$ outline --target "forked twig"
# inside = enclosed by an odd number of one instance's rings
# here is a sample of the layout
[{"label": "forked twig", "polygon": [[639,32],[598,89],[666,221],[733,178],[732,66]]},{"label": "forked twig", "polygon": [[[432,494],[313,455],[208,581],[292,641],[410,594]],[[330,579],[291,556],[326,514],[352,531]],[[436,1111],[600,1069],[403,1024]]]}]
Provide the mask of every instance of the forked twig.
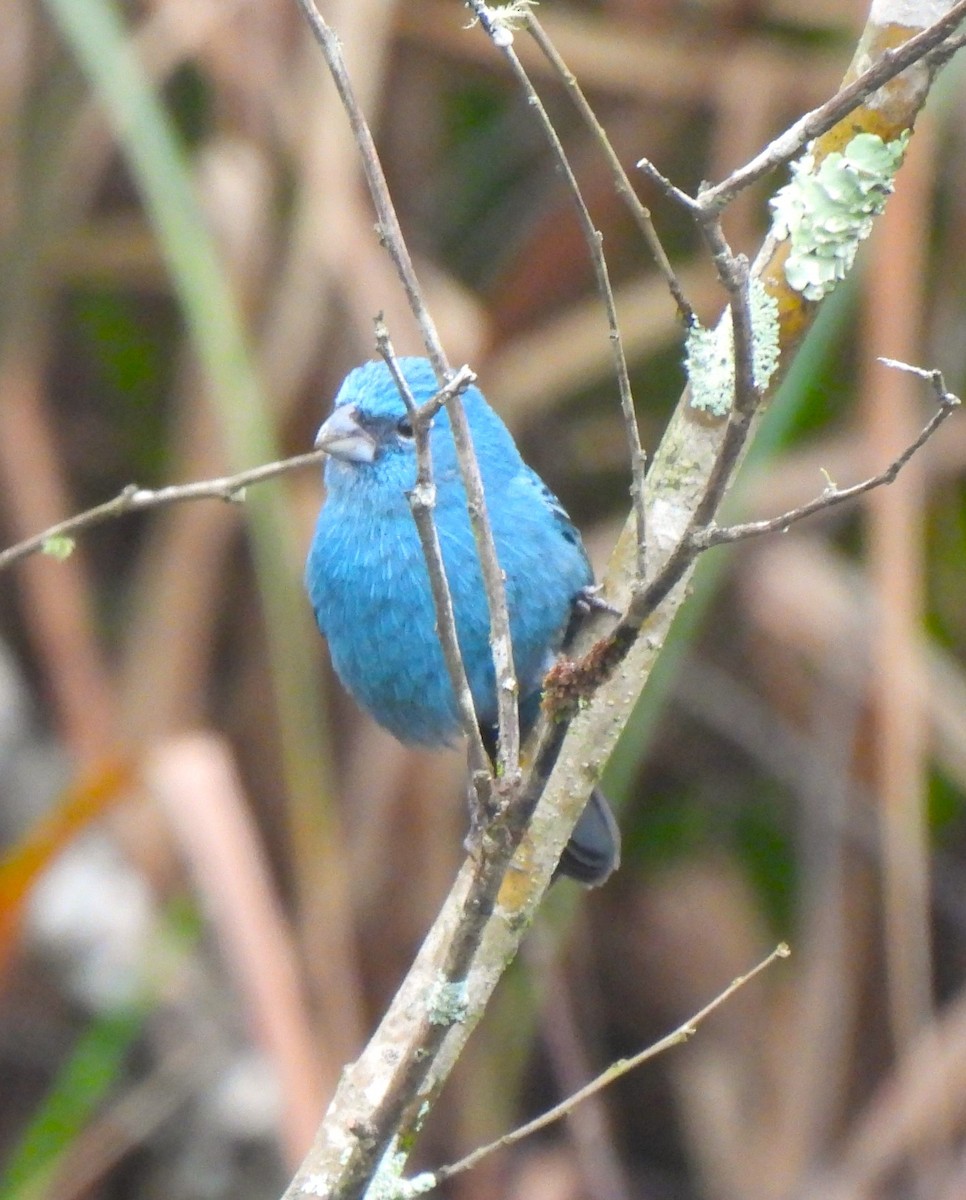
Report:
[{"label": "forked twig", "polygon": [[915,374],[929,382],[937,394],[939,407],[917,436],[885,469],[857,484],[842,489],[830,483],[823,492],[812,500],[785,513],[773,518],[721,527],[711,524],[693,534],[690,539],[692,547],[698,551],[722,544],[728,544],[769,533],[784,532],[794,523],[894,482],[902,469],[936,432],[961,404],[960,398],[948,391],[940,371],[928,370],[888,358],[880,358],[886,366]]},{"label": "forked twig", "polygon": [[[960,405],[960,399],[947,390],[941,372],[917,367],[891,359],[881,359],[887,366],[911,372],[929,382],[937,396],[940,407],[912,442],[881,472],[852,487],[841,489],[831,486],[820,496],[794,510],[764,521],[719,528],[712,523],[713,510],[697,520],[712,484],[705,490],[686,531],[677,542],[658,575],[643,588],[633,593],[626,612],[613,629],[584,659],[567,667],[567,695],[582,695],[584,686],[595,687],[623,661],[648,617],[686,573],[694,559],[707,548],[785,529],[792,523],[892,482],[903,468]],[[544,775],[552,764],[564,736],[567,719],[565,714],[556,721],[546,741],[548,749],[536,757],[534,774]],[[528,784],[528,789],[539,787],[539,779]],[[714,468],[722,461],[720,452]]]},{"label": "forked twig", "polygon": [[632,481],[630,488],[637,529],[637,575],[642,581],[646,572],[646,510],[644,484],[646,458],[641,445],[629,376],[608,269],[602,248],[602,236],[595,226],[559,137],[534,86],[513,47],[512,35],[505,26],[495,24],[490,8],[481,0],[466,0],[480,25],[503,55],[541,125],[546,139],[565,179],[577,212],[594,271],[597,286],[606,314],[626,436],[630,453]]},{"label": "forked twig", "polygon": [[786,958],[791,954],[788,945],[783,942],[747,973],[737,978],[702,1009],[670,1033],[637,1054],[617,1060],[587,1084],[560,1103],[538,1117],[458,1160],[431,1173],[434,1185],[474,1167],[482,1160],[497,1150],[510,1147],[568,1115],[576,1106],[658,1055],[689,1040],[705,1020],[725,1003],[737,992],[780,958]]},{"label": "forked twig", "polygon": [[524,19],[527,30],[560,79],[608,162],[614,179],[615,189],[630,211],[677,306],[682,322],[688,327],[694,322],[694,312],[673,269],[655,228],[650,212],[640,199],[606,133],[578,82],[534,13],[528,10]]},{"label": "forked twig", "polygon": [[398,219],[370,128],[358,102],[345,63],[339,38],[321,15],[313,0],[296,0],[322,52],[346,113],[362,162],[363,170],[378,219],[377,232],[393,263],[405,291],[409,306],[418,324],[423,342],[440,383],[445,383],[451,371],[440,337],[425,300]]},{"label": "forked twig", "polygon": [[865,101],[873,93],[908,67],[937,52],[943,60],[963,45],[964,37],[951,37],[966,18],[966,0],[958,0],[945,15],[897,47],[885,50],[873,65],[823,104],[800,118],[744,166],[735,170],[719,184],[703,187],[694,202],[707,212],[721,212],[739,193],[764,176],[792,159],[811,141],[827,131]]},{"label": "forked twig", "polygon": [[640,164],[671,200],[680,204],[694,219],[711,254],[719,281],[728,294],[730,303],[721,321],[730,321],[732,340],[733,390],[726,423],[713,463],[691,515],[688,526],[655,576],[634,590],[627,612],[614,631],[619,643],[629,645],[647,617],[666,596],[687,570],[695,555],[692,536],[707,526],[720,506],[745,448],[762,395],[755,378],[755,345],[750,306],[750,270],[746,257],[733,253],[725,237],[719,213],[715,209],[703,210],[693,198],[682,192],[645,159]]}]

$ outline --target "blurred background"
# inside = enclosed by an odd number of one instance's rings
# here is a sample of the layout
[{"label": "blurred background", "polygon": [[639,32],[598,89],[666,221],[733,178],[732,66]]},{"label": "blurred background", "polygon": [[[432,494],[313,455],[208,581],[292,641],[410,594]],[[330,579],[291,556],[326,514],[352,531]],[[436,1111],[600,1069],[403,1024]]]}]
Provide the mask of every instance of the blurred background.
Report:
[{"label": "blurred background", "polygon": [[[723,1008],[690,1042],[644,1067],[552,1129],[449,1183],[452,1197],[624,1200],[966,1196],[966,640],[966,424],[952,420],[891,488],[767,539],[710,554],[606,778],[625,833],[624,867],[601,892],[555,887],[429,1123],[413,1167],[445,1163],[541,1111],[606,1065],[676,1027],[783,938],[794,951]],[[280,1194],[337,1080],[393,993],[459,867],[465,822],[461,754],[410,753],[373,726],[338,689],[300,588],[301,564],[323,492],[315,468],[251,489],[245,506],[206,500],[123,517],[82,535],[70,557],[34,556],[0,577],[0,1197],[270,1198]],[[372,353],[372,317],[382,310],[400,353],[420,348],[373,221],[344,114],[294,0],[147,0],[115,10],[104,0],[4,0],[0,31],[0,545],[8,545],[133,483],[153,487],[222,474],[307,449],[345,371]],[[470,362],[532,463],[564,501],[601,569],[628,509],[628,466],[604,320],[570,201],[530,113],[486,38],[456,0],[326,0],[380,151],[429,302],[453,363]],[[954,61],[921,119],[898,190],[854,280],[831,300],[774,405],[730,505],[731,515],[771,516],[817,495],[828,476],[842,486],[884,467],[933,411],[926,387],[875,362],[881,353],[944,369],[951,390],[966,389],[966,87]],[[578,0],[541,5],[539,18],[582,84],[628,170],[644,154],[683,188],[720,178],[838,86],[867,13],[861,0]],[[680,326],[598,150],[535,48],[521,36],[518,47],[551,112],[601,231],[614,278],[645,446],[654,449],[682,387]],[[707,324],[723,302],[688,220],[642,188],[689,297]],[[728,211],[731,243],[753,253],[765,229],[768,180]]]}]

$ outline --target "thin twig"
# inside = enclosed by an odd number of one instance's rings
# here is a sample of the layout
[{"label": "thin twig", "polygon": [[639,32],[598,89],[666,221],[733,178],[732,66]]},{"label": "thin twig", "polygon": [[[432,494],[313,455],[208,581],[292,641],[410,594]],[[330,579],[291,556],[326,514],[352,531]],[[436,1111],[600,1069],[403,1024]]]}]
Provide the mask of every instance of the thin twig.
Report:
[{"label": "thin twig", "polygon": [[613,632],[619,644],[627,644],[646,618],[665,597],[686,571],[695,554],[692,537],[706,528],[720,505],[743,453],[762,394],[755,381],[754,362],[754,340],[749,299],[750,270],[746,257],[733,254],[726,238],[717,211],[704,210],[647,162],[646,170],[671,199],[679,202],[693,217],[711,253],[718,278],[730,297],[730,306],[721,320],[731,320],[734,379],[732,401],[726,426],[701,495],[695,505],[687,528],[655,577],[634,591],[626,614]]},{"label": "thin twig", "polygon": [[434,514],[436,495],[430,446],[431,420],[441,406],[475,380],[475,374],[465,365],[431,401],[419,407],[401,370],[384,321],[380,317],[376,322],[376,346],[392,375],[412,422],[417,464],[416,480],[408,498],[427,566],[435,611],[437,632],[450,680],[460,713],[462,729],[469,742],[469,765],[472,773],[482,772],[488,777],[491,773],[458,640],[452,597],[447,578]]},{"label": "thin twig", "polygon": [[898,47],[885,50],[875,64],[821,106],[804,115],[744,166],[734,171],[718,185],[702,187],[695,202],[706,212],[720,212],[743,190],[767,174],[794,158],[806,144],[827,131],[861,104],[874,92],[907,68],[922,59],[932,50],[938,49],[943,57],[963,43],[955,38],[951,48],[941,45],[966,18],[966,0],[959,0],[945,15]]},{"label": "thin twig", "polygon": [[701,205],[691,195],[679,188],[657,168],[655,164],[646,158],[641,158],[637,164],[638,169],[651,178],[654,183],[672,200],[685,209],[695,220],[699,220],[702,215]]},{"label": "thin twig", "polygon": [[545,696],[558,717],[537,752],[523,798],[528,802],[545,782],[557,756],[569,722],[567,707],[577,698],[588,696],[622,663],[648,617],[683,577],[696,556],[709,547],[781,530],[798,520],[892,482],[902,469],[961,404],[959,398],[948,391],[940,371],[924,369],[884,357],[881,361],[890,367],[915,373],[929,383],[938,397],[939,409],[912,443],[882,472],[852,487],[841,489],[832,486],[808,504],[770,520],[720,528],[711,523],[714,509],[709,506],[708,496],[721,488],[715,477],[720,477],[728,440],[736,426],[729,422],[707,485],[696,506],[688,527],[675,545],[657,576],[632,594],[627,610],[605,639],[601,639],[582,660],[566,664],[559,699],[555,693],[555,670],[548,675]]},{"label": "thin twig", "polygon": [[[895,50],[886,50],[876,65],[822,106],[793,126],[751,164],[715,187],[702,187],[695,199],[675,186],[650,162],[643,158],[638,165],[672,199],[688,211],[699,226],[713,254],[719,278],[731,294],[731,317],[734,335],[735,401],[713,468],[687,528],[656,577],[634,592],[626,615],[612,633],[618,646],[623,647],[689,568],[697,546],[707,537],[710,523],[742,453],[760,397],[754,381],[752,336],[747,294],[747,269],[729,251],[720,224],[720,212],[743,188],[799,151],[805,142],[827,130],[883,84],[933,49],[961,23],[966,13],[966,0],[962,0],[944,17]],[[730,540],[722,535],[717,541]]]},{"label": "thin twig", "polygon": [[509,612],[504,575],[499,562],[486,505],[482,480],[465,412],[461,400],[457,396],[448,406],[451,428],[467,500],[467,504],[489,611],[491,648],[494,667],[499,730],[497,756],[499,776],[504,786],[514,788],[520,776],[520,745],[518,689],[513,656]]},{"label": "thin twig", "polygon": [[[506,591],[486,507],[481,476],[463,406],[457,394],[451,398],[448,408],[457,456],[467,496],[468,509],[482,573],[490,620],[491,644],[496,681],[499,728],[498,760],[501,778],[508,783],[519,777],[519,726],[517,693]],[[379,235],[397,270],[441,387],[449,381],[452,371],[424,298],[407,248],[370,129],[360,107],[347,72],[338,37],[318,11],[314,0],[298,0],[329,68],[347,114],[361,157],[363,169],[377,216]]]},{"label": "thin twig", "polygon": [[719,280],[729,294],[733,338],[734,382],[733,410],[746,419],[754,414],[762,398],[755,381],[754,362],[754,338],[749,301],[750,274],[747,259],[742,255],[734,255],[726,241],[720,221],[716,218],[702,223],[704,235],[712,254]]},{"label": "thin twig", "polygon": [[925,56],[925,60],[930,66],[934,65],[937,69],[943,66],[960,50],[966,45],[966,32],[944,40],[939,46]]},{"label": "thin twig", "polygon": [[419,326],[423,342],[441,384],[446,382],[451,372],[437,329],[423,297],[417,276],[402,233],[370,128],[360,107],[347,71],[339,38],[319,12],[313,0],[297,0],[321,49],[347,115],[362,161],[363,169],[377,215],[379,236],[391,258],[405,290],[410,308]]},{"label": "thin twig", "polygon": [[[226,502],[242,502],[246,488],[296,469],[320,463],[325,458],[324,451],[314,451],[246,470],[230,476],[156,489],[146,489],[133,484],[126,485],[114,498],[68,518],[31,537],[0,551],[0,571],[37,552],[52,550],[60,539],[70,540],[77,534],[109,520],[131,512],[147,510],[185,501],[205,499],[219,499]],[[69,552],[69,544],[63,548]]]},{"label": "thin twig", "polygon": [[745,256],[734,256],[725,238],[719,218],[701,220],[702,231],[712,254],[719,280],[730,295],[729,311],[723,319],[731,319],[734,372],[734,393],[726,431],[704,491],[693,513],[692,522],[695,526],[707,523],[718,509],[740,460],[751,429],[752,419],[761,401],[761,393],[755,382],[754,363],[754,340],[749,301],[750,274]]},{"label": "thin twig", "polygon": [[594,1079],[569,1097],[540,1116],[489,1144],[479,1148],[456,1162],[438,1169],[432,1173],[436,1185],[455,1175],[475,1167],[480,1161],[498,1149],[510,1147],[568,1115],[577,1105],[663,1052],[689,1040],[704,1021],[742,988],[780,958],[787,958],[790,953],[787,943],[780,943],[770,954],[747,973],[737,978],[707,1005],[672,1032],[637,1054],[616,1061]]},{"label": "thin twig", "polygon": [[937,371],[930,371],[884,357],[881,362],[888,366],[916,374],[930,382],[937,391],[940,407],[910,444],[882,471],[857,484],[844,488],[830,484],[821,494],[805,504],[774,518],[722,527],[711,525],[693,534],[690,539],[691,544],[698,552],[717,545],[732,543],[765,534],[785,531],[796,522],[862,495],[872,490],[892,483],[903,468],[960,405],[960,399],[946,390],[942,375]]},{"label": "thin twig", "polygon": [[641,445],[629,376],[608,269],[602,249],[602,235],[596,228],[586,205],[562,144],[537,92],[513,47],[512,38],[505,27],[496,25],[486,4],[481,0],[466,0],[483,29],[506,59],[530,106],[536,114],[566,182],[576,208],[595,274],[596,282],[606,313],[626,435],[631,459],[632,484],[630,489],[637,527],[637,575],[641,579],[645,578],[646,558],[646,511],[644,485],[645,456]]},{"label": "thin twig", "polygon": [[694,312],[672,267],[655,228],[649,211],[637,194],[604,129],[574,75],[533,12],[528,10],[525,17],[526,28],[560,79],[609,163],[618,195],[623,199],[632,215],[674,299],[683,323],[690,328],[694,321]]}]

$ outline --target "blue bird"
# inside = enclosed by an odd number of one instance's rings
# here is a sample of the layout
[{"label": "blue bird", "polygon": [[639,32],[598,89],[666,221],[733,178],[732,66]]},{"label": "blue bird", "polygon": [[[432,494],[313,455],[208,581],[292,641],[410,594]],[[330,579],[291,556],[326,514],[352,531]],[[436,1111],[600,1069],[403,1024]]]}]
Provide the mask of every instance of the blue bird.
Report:
[{"label": "blue bird", "polygon": [[[388,367],[378,360],[356,368],[346,378],[314,444],[328,453],[324,474],[327,493],[307,559],[304,583],[339,679],[361,707],[403,743],[435,747],[451,744],[460,737],[459,713],[439,642],[427,567],[407,497],[417,474],[412,424]],[[558,500],[522,459],[510,433],[476,386],[463,393],[463,403],[478,459],[498,557],[505,579],[523,736],[534,725],[539,709],[542,681],[560,647],[575,607],[593,583],[592,571],[579,535]],[[489,637],[488,607],[448,415],[444,408],[434,419],[430,437],[436,495],[435,521],[453,603],[459,644],[484,742],[492,749],[496,740],[497,700]],[[558,871],[589,885],[601,884],[619,863],[619,834],[606,800],[595,789],[562,856]],[[430,363],[424,358],[401,358],[400,367],[418,405],[430,399],[439,389]]]}]

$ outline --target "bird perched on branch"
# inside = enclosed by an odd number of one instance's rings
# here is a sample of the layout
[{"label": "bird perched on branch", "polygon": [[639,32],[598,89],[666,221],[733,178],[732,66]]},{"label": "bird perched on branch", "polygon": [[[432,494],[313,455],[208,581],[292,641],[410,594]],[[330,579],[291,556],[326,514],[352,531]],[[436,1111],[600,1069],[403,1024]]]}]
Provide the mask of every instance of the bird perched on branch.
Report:
[{"label": "bird perched on branch", "polygon": [[[417,465],[412,423],[389,369],[380,360],[358,367],[347,376],[314,443],[329,454],[325,468],[326,495],[306,564],[305,586],[340,680],[362,708],[403,743],[440,747],[460,737],[459,712],[438,637],[428,570],[407,496],[416,480]],[[463,393],[463,403],[478,460],[499,563],[504,573],[514,662],[519,687],[521,731],[525,737],[538,715],[542,680],[561,644],[574,610],[594,581],[579,535],[555,496],[523,461],[508,430],[475,386]],[[453,605],[460,649],[485,745],[494,746],[497,706],[488,606],[448,415],[444,408],[434,417],[430,438],[436,496],[434,516]],[[606,800],[595,789],[576,827],[557,870],[591,886],[602,883],[619,863],[619,834]],[[432,399],[439,387],[428,360],[402,357],[398,363],[417,405]]]}]

